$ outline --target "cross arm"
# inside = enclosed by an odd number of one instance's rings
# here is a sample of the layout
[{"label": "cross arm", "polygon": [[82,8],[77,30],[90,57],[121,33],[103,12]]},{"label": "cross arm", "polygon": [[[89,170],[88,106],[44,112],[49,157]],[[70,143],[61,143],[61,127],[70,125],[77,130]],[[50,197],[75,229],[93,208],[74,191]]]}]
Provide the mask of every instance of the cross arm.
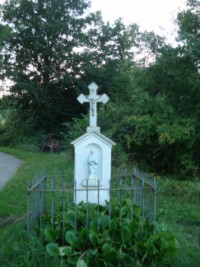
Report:
[{"label": "cross arm", "polygon": [[85,102],[89,102],[89,100],[84,94],[80,94],[77,98],[78,101],[82,104]]},{"label": "cross arm", "polygon": [[100,95],[99,100],[98,98],[97,102],[102,102],[104,104],[108,102],[109,101],[109,97],[104,93],[105,94]]}]

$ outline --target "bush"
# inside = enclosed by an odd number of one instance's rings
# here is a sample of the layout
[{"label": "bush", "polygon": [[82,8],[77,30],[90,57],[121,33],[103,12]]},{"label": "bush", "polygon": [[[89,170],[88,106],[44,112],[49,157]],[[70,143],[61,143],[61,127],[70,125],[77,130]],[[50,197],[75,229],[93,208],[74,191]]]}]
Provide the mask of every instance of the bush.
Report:
[{"label": "bush", "polygon": [[186,179],[184,178],[190,177],[190,179],[194,179],[198,177],[198,166],[187,156],[189,155],[181,155],[180,160],[180,172],[179,176],[184,180]]},{"label": "bush", "polygon": [[[132,267],[141,266],[146,267],[167,266],[171,266],[173,260],[178,250],[178,245],[177,241],[171,233],[166,231],[154,234],[152,234],[152,226],[142,220],[142,211],[140,207],[132,205],[130,200],[125,200],[122,204],[121,209],[119,203],[114,203],[111,210],[112,214],[111,219],[109,215],[110,209],[109,202],[105,207],[94,204],[85,204],[81,203],[77,205],[71,205],[68,209],[65,219],[65,241],[63,245],[61,238],[62,227],[63,221],[58,216],[54,230],[48,224],[44,231],[45,239],[47,243],[46,248],[48,254],[55,258],[60,257],[61,261],[61,266],[75,266],[79,267],[104,266]],[[88,220],[88,227],[85,226],[85,220],[87,214]]]},{"label": "bush", "polygon": [[4,116],[2,120],[1,119],[0,132],[0,141],[1,145],[7,146],[14,145],[18,142],[20,138],[26,135],[29,135],[33,133],[34,123],[31,116],[30,117],[29,121],[22,121],[20,117],[18,112],[14,109],[9,109],[4,112]]}]

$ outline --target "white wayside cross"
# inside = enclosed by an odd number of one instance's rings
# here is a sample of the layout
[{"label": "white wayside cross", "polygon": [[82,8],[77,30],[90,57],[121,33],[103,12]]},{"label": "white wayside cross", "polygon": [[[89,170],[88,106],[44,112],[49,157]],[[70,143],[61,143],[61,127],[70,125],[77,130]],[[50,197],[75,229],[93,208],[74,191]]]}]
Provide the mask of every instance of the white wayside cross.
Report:
[{"label": "white wayside cross", "polygon": [[110,193],[111,165],[111,152],[112,146],[116,144],[104,135],[100,133],[100,129],[97,125],[97,103],[107,103],[109,99],[107,94],[97,95],[98,86],[93,82],[88,87],[90,92],[89,95],[80,94],[77,100],[82,104],[86,102],[90,103],[90,123],[86,133],[70,143],[74,146],[75,152],[75,164],[74,185],[75,183],[74,192],[74,202],[77,203],[82,202],[80,201],[87,202],[96,203],[104,205],[110,198]]},{"label": "white wayside cross", "polygon": [[109,101],[109,97],[105,94],[101,95],[97,95],[98,86],[93,82],[88,86],[90,93],[89,95],[80,94],[77,100],[82,104],[86,102],[89,102],[90,104],[90,125],[91,126],[87,127],[87,131],[94,131],[92,130],[100,131],[99,127],[97,127],[97,103],[102,103],[104,104],[108,102]]}]

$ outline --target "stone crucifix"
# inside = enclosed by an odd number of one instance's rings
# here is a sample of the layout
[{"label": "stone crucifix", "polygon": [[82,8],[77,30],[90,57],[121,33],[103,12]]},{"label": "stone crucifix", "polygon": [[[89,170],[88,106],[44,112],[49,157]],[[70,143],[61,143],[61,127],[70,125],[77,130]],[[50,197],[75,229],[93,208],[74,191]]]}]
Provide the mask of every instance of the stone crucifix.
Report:
[{"label": "stone crucifix", "polygon": [[99,95],[97,95],[98,86],[93,82],[88,86],[90,93],[89,95],[80,94],[77,99],[81,104],[88,102],[90,103],[90,127],[86,130],[99,130],[99,128],[97,126],[97,103],[100,102],[105,104],[106,103],[109,101],[109,97],[105,94]]}]

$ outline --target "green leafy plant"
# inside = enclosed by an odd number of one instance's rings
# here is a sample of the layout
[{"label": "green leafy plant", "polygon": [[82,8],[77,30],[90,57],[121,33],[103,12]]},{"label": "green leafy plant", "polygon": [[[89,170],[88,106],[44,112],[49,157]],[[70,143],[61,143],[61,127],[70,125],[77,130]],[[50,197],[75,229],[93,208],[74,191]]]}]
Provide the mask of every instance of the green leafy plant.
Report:
[{"label": "green leafy plant", "polygon": [[[58,228],[52,229],[48,228],[44,230],[44,234],[46,242],[46,252],[52,257],[61,257],[61,266],[75,266],[82,267],[99,266],[104,267],[121,266],[149,266],[171,266],[173,260],[178,250],[178,243],[174,236],[169,232],[165,231],[154,234],[152,232],[152,226],[142,218],[142,209],[138,206],[132,205],[130,200],[128,199],[121,204],[117,203],[108,203],[104,206],[99,206],[95,204],[85,203],[81,203],[77,205],[72,204],[68,209],[65,220],[65,238],[64,245],[61,241],[59,231],[62,231],[61,221],[59,230]],[[87,227],[86,224],[86,217],[87,219]]]}]

